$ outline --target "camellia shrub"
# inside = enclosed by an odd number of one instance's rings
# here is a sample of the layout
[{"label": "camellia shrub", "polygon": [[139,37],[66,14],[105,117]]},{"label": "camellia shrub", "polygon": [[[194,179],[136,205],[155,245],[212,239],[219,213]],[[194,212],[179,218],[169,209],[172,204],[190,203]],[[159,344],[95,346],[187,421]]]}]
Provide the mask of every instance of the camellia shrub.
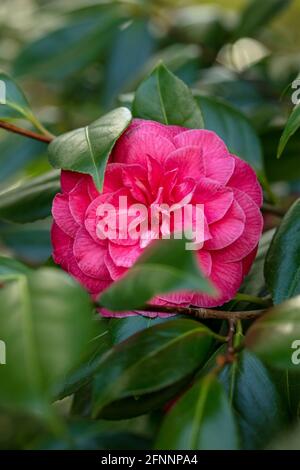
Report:
[{"label": "camellia shrub", "polygon": [[[0,236],[4,254],[0,258],[0,446],[4,448],[35,449],[173,449],[177,450],[286,448],[300,436],[297,424],[300,397],[300,213],[299,185],[289,182],[300,177],[295,158],[300,111],[298,105],[289,105],[289,114],[279,129],[271,127],[270,101],[262,95],[259,106],[238,106],[206,87],[186,85],[194,80],[180,78],[195,65],[195,56],[177,75],[161,60],[140,76],[114,107],[110,101],[96,119],[82,127],[52,132],[53,125],[43,126],[16,80],[1,72],[0,127],[29,154],[40,155],[47,149],[49,163],[34,176],[2,188],[0,196]],[[215,58],[228,60],[229,49],[261,27],[268,17],[284,8],[282,2],[264,2],[273,8],[260,16],[256,1],[251,1],[232,31],[220,23],[217,36],[202,37],[207,74],[213,70]],[[45,72],[46,66],[36,49],[55,39],[51,35],[29,45],[16,60],[16,70],[21,69],[31,55],[32,67]],[[253,64],[238,64],[244,67],[231,93],[237,97],[237,83],[246,87],[252,83],[246,74]],[[126,19],[101,11],[111,31]],[[175,37],[189,39],[181,21],[170,30]],[[114,98],[122,91],[121,83],[112,81]],[[77,75],[85,63],[70,71],[72,60],[64,73]],[[128,26],[138,29],[148,23],[140,18]],[[217,39],[222,29],[228,55]],[[79,16],[74,15],[68,28],[76,28]],[[90,27],[85,10],[81,26]],[[251,11],[256,24],[246,23]],[[0,151],[8,156],[9,142]],[[284,180],[285,186],[271,184]],[[261,107],[268,111],[263,117]]]}]

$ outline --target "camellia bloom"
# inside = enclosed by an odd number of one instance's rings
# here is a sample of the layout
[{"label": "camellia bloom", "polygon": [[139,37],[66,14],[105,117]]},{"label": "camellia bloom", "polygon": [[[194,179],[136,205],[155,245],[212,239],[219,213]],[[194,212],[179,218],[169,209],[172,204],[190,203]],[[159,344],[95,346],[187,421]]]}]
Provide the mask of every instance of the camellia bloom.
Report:
[{"label": "camellia bloom", "polygon": [[[158,296],[152,303],[187,306],[212,307],[221,305],[234,297],[250,267],[255,256],[263,224],[260,208],[262,201],[262,191],[254,172],[248,164],[230,153],[222,140],[213,131],[188,129],[176,126],[169,126],[150,121],[135,119],[115,145],[105,172],[103,193],[99,193],[89,175],[67,171],[61,173],[61,193],[55,196],[52,212],[54,220],[52,231],[53,257],[55,262],[81,282],[91,294],[95,297],[122,275],[133,265],[151,239],[151,229],[145,241],[134,237],[99,236],[99,223],[104,214],[99,214],[99,208],[108,203],[117,213],[121,211],[119,204],[120,196],[125,196],[128,206],[139,202],[149,209],[155,204],[167,204],[172,207],[182,208],[187,204],[194,206],[202,204],[204,209],[203,234],[203,244],[194,254],[202,271],[218,289],[218,296],[213,298],[205,294],[190,292],[179,292]],[[169,229],[174,231],[180,229],[172,219]],[[128,225],[132,219],[132,214],[128,213]]]}]

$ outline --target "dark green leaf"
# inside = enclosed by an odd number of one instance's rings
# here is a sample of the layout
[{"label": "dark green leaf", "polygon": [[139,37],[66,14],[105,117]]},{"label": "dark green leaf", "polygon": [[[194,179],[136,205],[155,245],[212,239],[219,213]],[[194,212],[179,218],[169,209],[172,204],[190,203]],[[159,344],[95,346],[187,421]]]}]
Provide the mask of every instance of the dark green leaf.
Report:
[{"label": "dark green leaf", "polygon": [[100,418],[114,420],[127,419],[143,415],[150,412],[160,410],[163,406],[167,406],[172,399],[176,399],[181,393],[183,393],[192,381],[193,374],[184,376],[184,378],[174,384],[164,388],[161,390],[140,396],[135,396],[114,401],[106,406],[100,411],[99,416]]},{"label": "dark green leaf", "polygon": [[149,246],[131,269],[118,281],[114,283],[101,295],[100,300],[101,305],[111,310],[121,311],[129,309],[137,309],[145,304],[145,303],[156,295],[168,292],[182,290],[192,290],[209,293],[213,295],[216,292],[211,284],[201,273],[197,265],[194,252],[186,249],[186,239],[179,240],[172,239],[170,240],[158,240]]},{"label": "dark green leaf", "polygon": [[[241,445],[243,449],[258,449],[264,447],[267,442],[286,424],[287,418],[287,411],[284,402],[274,381],[273,375],[262,363],[259,359],[247,350],[245,350],[238,355],[236,361],[226,366],[219,375],[219,379],[226,389],[229,399],[236,416],[236,420],[239,428]],[[217,356],[226,354],[226,345],[220,347],[208,362],[200,373],[203,376],[216,366],[216,360]],[[240,334],[236,334],[234,342],[237,347],[243,338]]]},{"label": "dark green leaf", "polygon": [[10,282],[0,290],[0,301],[1,305],[0,318],[1,339],[5,342],[7,354],[6,365],[0,368],[1,387],[0,392],[0,401],[3,406],[9,406],[15,409],[28,409],[39,413],[39,408],[45,404],[49,398],[57,381],[77,363],[90,338],[92,323],[92,312],[88,294],[67,275],[59,270],[47,268],[43,268]]},{"label": "dark green leaf", "polygon": [[59,385],[56,391],[57,398],[61,399],[76,392],[81,388],[84,388],[89,385],[102,359],[102,357],[113,345],[112,336],[109,329],[107,319],[100,316],[94,324],[94,329],[92,337],[87,347],[83,353],[78,364],[75,369],[70,372]]},{"label": "dark green leaf", "polygon": [[212,373],[204,378],[196,382],[189,391],[184,394],[172,408],[164,420],[156,442],[156,448],[164,450],[234,450],[238,448],[238,436],[233,414],[225,392],[222,386]]},{"label": "dark green leaf", "polygon": [[238,25],[234,34],[238,37],[242,37],[255,35],[260,28],[264,26],[278,14],[284,9],[288,7],[292,0],[265,0],[262,2],[259,0],[248,0],[248,4],[242,13]]},{"label": "dark green leaf", "polygon": [[32,222],[36,220],[44,218],[50,215],[51,211],[52,202],[55,195],[60,189],[59,171],[52,171],[39,177],[31,179],[17,187],[2,194],[1,193],[0,206],[0,218],[7,221],[22,223]]},{"label": "dark green leaf", "polygon": [[299,163],[300,145],[300,140],[295,138],[288,141],[285,148],[284,154],[284,158],[277,159],[276,157],[278,142],[281,135],[281,129],[273,129],[266,132],[261,136],[267,177],[270,182],[285,181],[292,181],[300,179],[300,167]]},{"label": "dark green leaf", "polygon": [[0,223],[0,236],[1,244],[10,251],[13,255],[30,264],[40,264],[46,261],[50,257],[52,249],[50,239],[50,232],[51,220],[45,219],[32,223],[28,223],[20,225],[13,223]]},{"label": "dark green leaf", "polygon": [[113,344],[117,344],[127,339],[134,334],[145,329],[159,324],[174,318],[173,316],[164,318],[156,317],[158,318],[150,318],[145,316],[139,315],[136,315],[123,318],[110,318],[108,325]]},{"label": "dark green leaf", "polygon": [[280,140],[277,153],[277,157],[279,158],[283,152],[285,148],[287,143],[292,136],[300,127],[300,105],[297,105],[294,109],[289,117],[281,137]]},{"label": "dark green leaf", "polygon": [[179,79],[174,75],[161,63],[152,72],[149,77],[144,80],[136,91],[135,98],[133,104],[133,113],[135,117],[152,120],[171,125],[177,125],[189,128],[203,128],[203,123],[202,114],[196,102],[187,86]]},{"label": "dark green leaf", "polygon": [[72,445],[65,441],[48,435],[34,440],[29,447],[29,449],[37,450],[92,450],[96,451],[103,450],[135,450],[149,448],[149,441],[141,436],[138,435],[125,429],[114,429],[110,423],[105,426],[104,422],[99,421],[77,420],[68,424],[68,432],[72,439]]},{"label": "dark green leaf", "polygon": [[275,304],[281,303],[282,301],[300,294],[300,199],[298,199],[289,210],[283,219],[273,239],[266,257],[265,270],[265,276],[267,285],[272,295],[273,300]]},{"label": "dark green leaf", "polygon": [[[149,29],[148,21],[144,19],[135,19],[124,28],[122,28],[118,31],[110,52],[108,66],[105,83],[104,96],[105,103],[109,105],[113,102],[115,97],[122,91],[127,88],[130,83],[136,79],[136,75],[140,73],[142,68],[154,49],[154,38]],[[130,49],[130,54],[127,53]]]},{"label": "dark green leaf", "polygon": [[219,99],[203,96],[195,95],[202,112],[204,121],[204,127],[217,133],[225,142],[231,152],[248,162],[255,170],[260,177],[264,172],[263,156],[260,142],[254,128],[245,116],[239,111],[229,104]]},{"label": "dark green leaf", "polygon": [[14,64],[14,75],[25,75],[30,74],[50,80],[61,80],[73,74],[104,54],[111,41],[113,33],[122,20],[118,14],[108,9],[108,11],[91,15],[90,17],[80,18],[30,43],[21,51]]},{"label": "dark green leaf", "polygon": [[300,336],[300,295],[268,310],[268,313],[255,322],[248,331],[246,337],[246,345],[250,349],[265,362],[276,368],[299,370],[298,360],[300,344],[298,344]]},{"label": "dark green leaf", "polygon": [[105,168],[111,151],[116,141],[130,123],[131,119],[131,113],[127,108],[121,107],[112,111],[86,127],[77,129],[62,135],[53,140],[49,146],[49,159],[54,168],[60,168],[90,174],[93,178],[99,190],[102,190]]},{"label": "dark green leaf", "polygon": [[212,344],[213,333],[201,324],[192,320],[175,320],[157,325],[136,334],[113,348],[110,353],[106,355],[99,367],[94,381],[93,402],[93,415],[97,415],[109,404],[115,401],[129,397],[137,398],[152,393],[160,391],[176,383],[191,373],[203,363]]},{"label": "dark green leaf", "polygon": [[26,144],[24,141],[24,137],[16,135],[7,135],[7,137],[0,142],[0,179],[1,185],[7,185],[11,178],[29,164],[38,160],[40,161],[43,155],[47,156],[47,144],[31,139],[27,139]]}]

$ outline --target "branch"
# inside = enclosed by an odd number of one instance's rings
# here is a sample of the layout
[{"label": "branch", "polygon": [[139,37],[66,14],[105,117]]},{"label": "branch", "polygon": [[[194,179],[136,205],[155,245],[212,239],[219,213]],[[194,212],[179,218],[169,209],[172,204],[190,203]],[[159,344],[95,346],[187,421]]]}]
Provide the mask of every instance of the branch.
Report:
[{"label": "branch", "polygon": [[0,120],[0,128],[2,128],[10,132],[11,132],[30,138],[37,140],[42,142],[49,143],[53,140],[53,137],[49,135],[44,135],[22,128],[18,127],[10,123]]},{"label": "branch", "polygon": [[241,319],[241,320],[258,318],[267,311],[264,309],[259,310],[243,311],[225,311],[202,308],[190,307],[177,307],[169,306],[153,305],[149,304],[136,310],[150,312],[166,313],[169,314],[177,314],[188,315],[192,316],[196,318],[207,319],[215,319],[234,320]]}]

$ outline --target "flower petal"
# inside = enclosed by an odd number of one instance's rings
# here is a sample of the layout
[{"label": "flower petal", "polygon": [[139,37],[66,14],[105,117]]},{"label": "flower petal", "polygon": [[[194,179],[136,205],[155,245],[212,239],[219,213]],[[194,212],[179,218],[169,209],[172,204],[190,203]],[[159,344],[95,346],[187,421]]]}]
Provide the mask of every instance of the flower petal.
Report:
[{"label": "flower petal", "polygon": [[55,221],[58,226],[68,235],[74,238],[79,227],[71,213],[69,205],[69,196],[65,193],[63,194],[57,193],[54,198],[52,208],[52,214]]},{"label": "flower petal", "polygon": [[84,227],[78,231],[75,239],[73,248],[73,252],[76,260],[80,269],[88,276],[96,278],[100,280],[109,280],[110,278],[104,259],[105,255],[107,251],[107,247],[96,243],[91,237]]},{"label": "flower petal", "polygon": [[230,156],[227,148],[224,142],[213,131],[205,130],[200,130],[188,130],[176,136],[174,140],[176,147],[180,148],[188,146],[195,146],[201,149],[205,168],[205,176],[212,179],[216,180],[222,184],[226,184],[230,178],[234,170],[234,159]]},{"label": "flower petal", "polygon": [[241,191],[242,191],[252,198],[255,203],[261,208],[263,197],[262,190],[256,175],[254,171],[250,165],[236,156],[232,155],[235,161],[235,168],[233,174],[228,182],[228,186],[239,189]]},{"label": "flower petal", "polygon": [[263,219],[259,208],[251,198],[241,191],[234,189],[234,193],[235,199],[243,210],[246,217],[244,229],[240,237],[233,243],[222,251],[225,260],[229,262],[241,260],[247,256],[251,251],[255,249],[259,241],[263,227]]},{"label": "flower petal", "polygon": [[88,183],[87,179],[80,179],[76,185],[69,194],[69,205],[70,211],[74,219],[78,225],[82,226],[84,223],[85,215],[86,211],[90,204],[91,200],[88,189]]},{"label": "flower petal", "polygon": [[224,216],[232,204],[233,200],[233,192],[231,189],[224,186],[220,184],[215,181],[208,178],[203,178],[198,183],[194,193],[193,202],[200,204],[204,204],[204,211],[209,225],[210,224],[216,222],[224,217]]},{"label": "flower petal", "polygon": [[214,307],[222,305],[233,298],[238,290],[241,284],[243,276],[242,262],[228,263],[224,262],[223,257],[217,252],[211,252],[212,260],[212,270],[209,278],[218,291],[218,294],[215,298],[205,294],[195,294],[192,301],[192,304],[199,307]]},{"label": "flower petal", "polygon": [[150,156],[158,161],[164,161],[171,152],[175,150],[174,144],[167,138],[154,131],[147,131],[143,128],[138,127],[133,129],[129,128],[118,141],[111,155],[111,162],[133,164],[140,164],[144,167],[147,163],[147,156]]},{"label": "flower petal", "polygon": [[170,171],[178,168],[178,182],[183,180],[188,177],[193,178],[195,181],[204,176],[204,170],[203,161],[200,149],[194,146],[180,148],[169,154],[169,155],[165,163],[165,171]]}]

